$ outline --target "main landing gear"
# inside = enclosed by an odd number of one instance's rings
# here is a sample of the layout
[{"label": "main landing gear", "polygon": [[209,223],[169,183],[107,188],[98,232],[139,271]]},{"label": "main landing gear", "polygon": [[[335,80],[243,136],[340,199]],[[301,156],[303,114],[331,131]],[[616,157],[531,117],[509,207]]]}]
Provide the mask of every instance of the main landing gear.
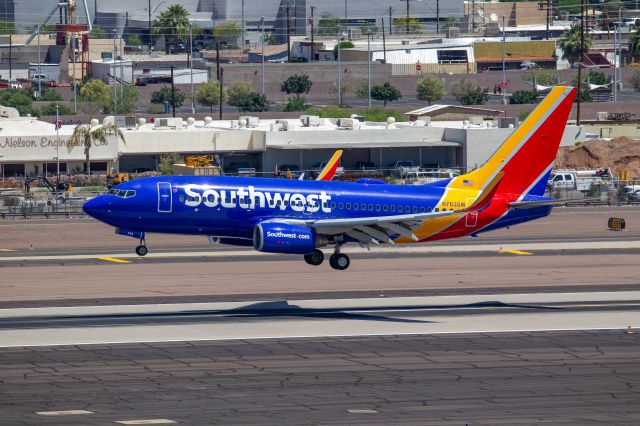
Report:
[{"label": "main landing gear", "polygon": [[144,238],[141,238],[140,241],[140,245],[137,246],[135,250],[136,254],[141,257],[145,256],[148,252],[148,250]]},{"label": "main landing gear", "polygon": [[[334,253],[330,256],[329,261],[330,266],[334,269],[339,270],[345,270],[349,267],[350,263],[350,259],[346,254],[340,253],[339,246],[336,246]],[[324,255],[322,251],[316,249],[311,253],[304,255],[305,262],[309,264],[314,266],[318,266],[323,263],[324,259]]]}]

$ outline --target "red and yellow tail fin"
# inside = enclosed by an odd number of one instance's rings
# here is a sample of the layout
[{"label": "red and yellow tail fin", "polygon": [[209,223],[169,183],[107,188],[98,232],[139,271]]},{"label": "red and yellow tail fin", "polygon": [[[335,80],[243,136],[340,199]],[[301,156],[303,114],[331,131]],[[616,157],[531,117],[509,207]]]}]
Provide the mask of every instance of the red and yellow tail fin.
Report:
[{"label": "red and yellow tail fin", "polygon": [[338,168],[339,164],[343,151],[344,150],[337,150],[328,162],[324,169],[321,172],[315,180],[322,181],[331,181],[335,175]]},{"label": "red and yellow tail fin", "polygon": [[576,89],[568,86],[558,86],[553,89],[529,115],[525,121],[517,127],[509,137],[483,166],[474,171],[456,178],[448,185],[448,189],[457,189],[485,191],[487,186],[493,181],[495,176],[502,172],[504,176],[500,181],[498,192],[521,195],[526,193],[542,178],[548,174],[558,150],[576,93]]}]

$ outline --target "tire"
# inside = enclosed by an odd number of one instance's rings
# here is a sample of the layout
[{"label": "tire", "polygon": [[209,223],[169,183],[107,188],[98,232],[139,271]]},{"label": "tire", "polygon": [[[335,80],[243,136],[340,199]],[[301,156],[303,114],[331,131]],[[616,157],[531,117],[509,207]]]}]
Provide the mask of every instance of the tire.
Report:
[{"label": "tire", "polygon": [[330,266],[335,269],[338,270],[346,270],[350,265],[350,260],[348,256],[344,254],[340,253],[342,254],[335,255],[335,254],[331,256],[330,261]]},{"label": "tire", "polygon": [[137,255],[142,257],[146,255],[148,252],[148,251],[147,247],[143,245],[140,245],[136,247],[135,251]]},{"label": "tire", "polygon": [[309,264],[314,266],[318,266],[322,264],[324,260],[324,256],[323,252],[317,249],[316,248],[313,252],[308,254],[304,255],[304,258],[305,262]]}]

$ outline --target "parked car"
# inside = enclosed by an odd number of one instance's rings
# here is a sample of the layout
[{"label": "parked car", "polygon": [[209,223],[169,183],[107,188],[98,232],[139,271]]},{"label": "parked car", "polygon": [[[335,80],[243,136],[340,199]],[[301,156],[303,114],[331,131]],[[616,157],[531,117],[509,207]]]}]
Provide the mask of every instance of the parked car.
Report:
[{"label": "parked car", "polygon": [[256,172],[256,169],[245,162],[231,162],[225,169],[225,174],[229,174],[241,176],[255,176]]},{"label": "parked car", "polygon": [[406,176],[410,173],[419,171],[419,166],[414,165],[413,161],[407,160],[398,160],[391,164],[390,165],[391,173],[394,175],[402,178]]},{"label": "parked car", "polygon": [[302,173],[300,167],[296,164],[285,164],[278,166],[277,177],[288,177],[286,173],[290,172],[292,178],[296,179],[300,177]]},{"label": "parked car", "polygon": [[357,161],[355,165],[355,170],[362,171],[378,170],[377,169],[377,167],[375,163],[370,161]]},{"label": "parked car", "polygon": [[527,60],[524,60],[520,65],[520,69],[529,70],[538,68],[538,64],[535,62]]}]

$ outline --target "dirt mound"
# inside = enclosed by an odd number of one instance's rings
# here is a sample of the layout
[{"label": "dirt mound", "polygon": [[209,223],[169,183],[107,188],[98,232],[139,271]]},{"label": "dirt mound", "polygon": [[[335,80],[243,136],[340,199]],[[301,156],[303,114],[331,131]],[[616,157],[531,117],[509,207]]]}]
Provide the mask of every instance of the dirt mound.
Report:
[{"label": "dirt mound", "polygon": [[555,168],[562,169],[594,169],[604,167],[609,167],[614,176],[619,175],[620,171],[625,170],[629,171],[629,177],[636,178],[640,177],[640,142],[628,137],[620,137],[610,140],[598,140],[588,141],[574,147],[561,147],[558,152],[555,162]]}]

